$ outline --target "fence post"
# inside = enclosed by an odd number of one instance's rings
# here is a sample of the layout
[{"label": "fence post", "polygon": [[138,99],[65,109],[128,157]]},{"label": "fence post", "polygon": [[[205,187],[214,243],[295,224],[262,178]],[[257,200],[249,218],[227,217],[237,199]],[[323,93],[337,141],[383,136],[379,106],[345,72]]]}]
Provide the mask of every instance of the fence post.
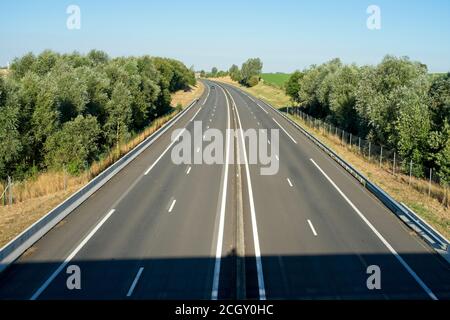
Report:
[{"label": "fence post", "polygon": [[342,130],[342,137],[341,142],[343,146],[344,144],[344,130]]},{"label": "fence post", "polygon": [[12,180],[10,176],[8,176],[8,183],[9,199],[9,205],[12,205],[13,194],[12,187]]},{"label": "fence post", "polygon": [[358,137],[359,141],[358,144],[358,148],[360,154],[361,152],[361,139],[362,138]]},{"label": "fence post", "polygon": [[350,132],[350,149],[352,146],[352,135]]},{"label": "fence post", "polygon": [[412,165],[413,163],[411,159],[410,162],[410,166],[409,181],[409,185],[411,185],[412,173]]},{"label": "fence post", "polygon": [[432,168],[430,168],[429,184],[428,196],[432,195],[431,194],[431,188],[432,172]]},{"label": "fence post", "polygon": [[371,141],[369,141],[369,158],[368,158],[370,162],[371,158]]},{"label": "fence post", "polygon": [[67,166],[63,165],[63,171],[64,177],[63,175],[64,181],[63,180],[64,186],[64,191],[66,191],[67,187],[67,178],[66,171],[66,167]]},{"label": "fence post", "polygon": [[396,153],[394,150],[394,154],[393,167],[393,175],[395,175],[395,171],[396,157]]},{"label": "fence post", "polygon": [[6,197],[7,185],[6,185],[3,192],[2,197],[2,203],[4,207],[6,204]]},{"label": "fence post", "polygon": [[380,167],[381,169],[382,162],[383,150],[383,146],[381,146],[380,159]]}]

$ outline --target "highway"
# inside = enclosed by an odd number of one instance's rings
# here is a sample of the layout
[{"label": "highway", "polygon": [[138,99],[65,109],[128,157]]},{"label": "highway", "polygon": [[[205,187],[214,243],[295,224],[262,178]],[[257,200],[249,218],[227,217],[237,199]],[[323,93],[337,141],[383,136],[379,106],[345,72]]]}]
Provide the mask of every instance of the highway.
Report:
[{"label": "highway", "polygon": [[[447,263],[335,162],[315,146],[296,128],[263,102],[230,85],[202,80],[207,87],[203,95],[167,132],[38,242],[0,275],[0,299],[298,299],[450,299],[450,267]],[[223,133],[225,162],[216,164],[174,164],[170,154],[177,141],[170,138],[177,128],[194,135],[195,122],[204,130],[216,129]],[[262,164],[249,164],[249,141],[230,134],[228,129],[279,129],[278,172],[274,175],[261,175]],[[81,271],[81,290],[67,288],[67,266],[77,265]],[[381,273],[381,289],[369,290],[367,267],[377,265]],[[191,145],[192,156],[202,152],[202,146]],[[235,152],[244,146],[245,153]]]}]

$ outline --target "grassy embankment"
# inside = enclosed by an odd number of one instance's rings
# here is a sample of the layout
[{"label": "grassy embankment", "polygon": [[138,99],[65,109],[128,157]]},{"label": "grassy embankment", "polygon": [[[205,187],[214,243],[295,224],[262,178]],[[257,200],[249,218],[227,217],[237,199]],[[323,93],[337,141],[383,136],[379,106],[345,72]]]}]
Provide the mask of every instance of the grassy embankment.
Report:
[{"label": "grassy embankment", "polygon": [[[350,163],[358,170],[386,191],[398,201],[404,203],[412,209],[446,237],[450,239],[450,209],[443,206],[439,200],[428,196],[428,186],[427,181],[413,178],[410,186],[408,177],[400,174],[392,175],[391,170],[387,168],[380,168],[377,164],[369,162],[355,150],[352,150],[340,143],[340,139],[325,134],[310,127],[300,119],[296,117],[292,118],[313,134],[321,141],[332,149],[344,159]],[[238,84],[227,77],[227,78],[214,79],[216,80],[235,85],[246,91],[271,104],[276,107],[280,108],[291,104],[288,98],[281,89],[261,83],[252,88],[247,88]],[[432,192],[442,192],[442,190],[432,190]],[[434,185],[433,189],[439,188],[439,186]]]},{"label": "grassy embankment", "polygon": [[[152,122],[150,126],[127,142],[120,145],[118,154],[116,147],[107,156],[92,164],[88,171],[79,176],[69,176],[60,171],[56,172],[47,172],[39,173],[34,177],[15,185],[13,189],[14,200],[14,204],[10,206],[0,206],[0,247],[7,243],[17,235],[75,192],[122,156],[128,152],[177,114],[178,110],[174,109],[173,113],[161,117]],[[185,107],[194,99],[200,97],[204,89],[203,84],[197,81],[197,86],[193,87],[186,91],[182,90],[173,94],[171,104],[174,108],[178,105]],[[3,192],[3,186],[0,186],[0,196]]]},{"label": "grassy embankment", "polygon": [[234,81],[228,76],[221,78],[211,78],[209,79],[230,84],[236,86],[262,100],[266,101],[274,106],[279,107],[283,107],[287,106],[291,104],[289,97],[284,93],[284,91],[277,87],[268,85],[263,82],[261,82],[257,85],[253,87],[245,87]]}]

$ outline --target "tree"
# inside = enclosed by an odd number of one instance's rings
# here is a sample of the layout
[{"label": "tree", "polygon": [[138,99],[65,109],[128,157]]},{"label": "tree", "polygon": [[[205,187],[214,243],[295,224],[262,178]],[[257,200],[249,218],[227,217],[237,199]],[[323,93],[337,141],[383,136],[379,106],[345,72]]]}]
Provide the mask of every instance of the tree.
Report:
[{"label": "tree", "polygon": [[105,134],[110,145],[118,144],[122,138],[126,137],[129,133],[128,129],[131,122],[132,112],[130,105],[131,95],[130,97],[130,92],[122,82],[116,83],[112,93],[111,98],[106,107],[107,115],[107,119],[105,125]]},{"label": "tree", "polygon": [[329,102],[330,115],[327,117],[338,126],[343,129],[354,134],[364,134],[366,129],[363,122],[356,109],[356,95],[359,83],[361,79],[361,73],[359,69],[355,64],[350,66],[344,66],[333,73],[324,81],[330,81],[329,96],[328,100]]},{"label": "tree", "polygon": [[403,87],[397,91],[399,100],[398,105],[398,113],[397,118],[393,125],[393,132],[395,132],[395,137],[391,137],[391,141],[404,159],[409,159],[418,164],[423,163],[426,156],[426,150],[430,129],[430,115],[425,100],[420,91],[418,92],[413,91],[406,87]]},{"label": "tree", "polygon": [[[366,119],[370,132],[370,134],[374,141],[380,144],[388,144],[392,147],[397,147],[398,137],[395,124],[401,111],[401,107],[405,106],[401,99],[405,97],[411,97],[416,93],[415,103],[421,106],[426,106],[429,84],[427,70],[422,64],[416,62],[412,62],[407,58],[397,58],[387,55],[379,65],[374,68],[365,68],[358,89],[356,107],[362,118]],[[411,92],[407,94],[405,88]]]},{"label": "tree", "polygon": [[13,84],[0,77],[0,178],[4,179],[13,170],[15,170],[13,164],[16,160],[21,150],[21,143],[18,129],[19,117],[19,107],[16,89]]},{"label": "tree", "polygon": [[211,77],[216,77],[218,72],[218,69],[215,67],[214,66],[211,70]]},{"label": "tree", "polygon": [[300,80],[303,78],[304,74],[300,71],[295,71],[289,78],[287,82],[286,81],[285,91],[287,95],[291,97],[291,99],[294,103],[298,103],[300,102],[300,98],[298,94],[300,89]]},{"label": "tree", "polygon": [[109,61],[109,57],[108,54],[102,51],[98,50],[92,50],[88,53],[87,58],[92,62],[90,63],[94,66],[105,64]]},{"label": "tree", "polygon": [[444,122],[450,123],[450,72],[434,79],[430,87],[429,93],[430,103],[430,109],[434,125],[434,129],[438,130],[443,127]]},{"label": "tree", "polygon": [[238,66],[234,64],[230,67],[229,72],[229,74],[232,80],[237,82],[241,81],[241,73]]},{"label": "tree", "polygon": [[55,132],[45,143],[46,156],[45,157],[46,164],[50,167],[60,169],[64,166],[67,166],[68,171],[74,175],[85,169],[86,165],[94,160],[99,151],[98,142],[101,130],[95,117],[89,115],[86,117],[79,115],[73,120],[65,123],[60,131]]},{"label": "tree", "polygon": [[[260,59],[258,58],[251,58],[242,64],[241,71],[241,83],[248,86],[255,86],[259,81],[262,70],[263,65]],[[256,84],[255,83],[255,79],[258,79],[257,80]],[[253,85],[250,85],[250,81],[251,83]],[[249,80],[252,79],[251,81]]]}]

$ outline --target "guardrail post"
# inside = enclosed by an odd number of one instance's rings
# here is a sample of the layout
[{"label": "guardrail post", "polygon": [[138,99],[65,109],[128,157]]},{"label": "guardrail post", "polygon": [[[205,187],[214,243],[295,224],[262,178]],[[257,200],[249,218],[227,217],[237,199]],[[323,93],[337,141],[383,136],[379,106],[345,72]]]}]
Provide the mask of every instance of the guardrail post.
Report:
[{"label": "guardrail post", "polygon": [[358,137],[358,148],[360,154],[361,152],[361,139],[362,138]]},{"label": "guardrail post", "polygon": [[370,162],[371,158],[371,143],[369,140],[369,154],[368,159]]},{"label": "guardrail post", "polygon": [[352,135],[350,132],[350,149],[352,146]]}]

